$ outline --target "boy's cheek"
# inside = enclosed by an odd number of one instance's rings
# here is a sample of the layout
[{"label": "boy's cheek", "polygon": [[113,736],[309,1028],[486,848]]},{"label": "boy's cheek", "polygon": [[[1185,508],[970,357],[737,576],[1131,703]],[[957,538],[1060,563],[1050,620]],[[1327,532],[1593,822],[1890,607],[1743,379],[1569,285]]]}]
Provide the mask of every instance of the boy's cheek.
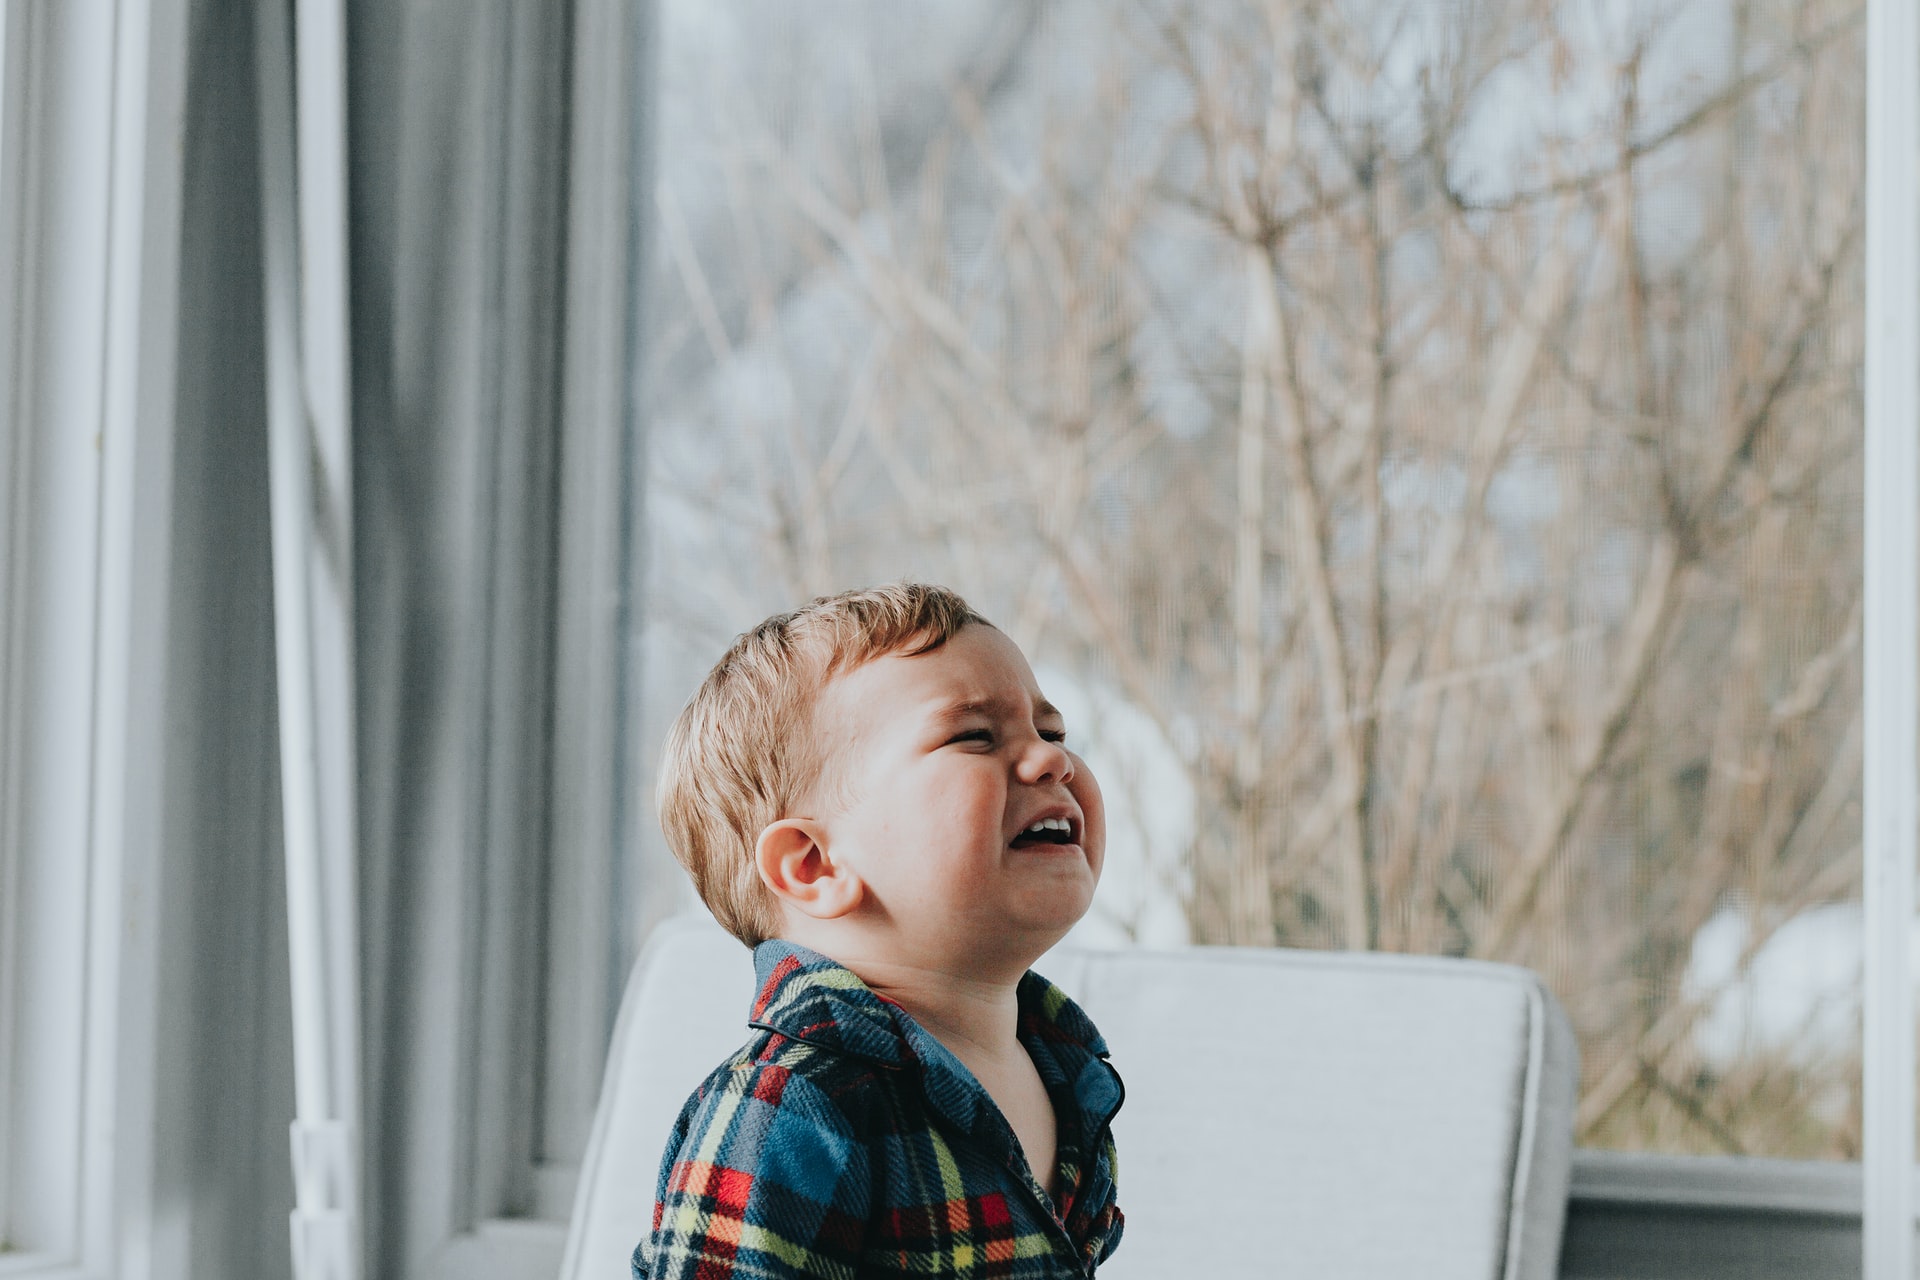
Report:
[{"label": "boy's cheek", "polygon": [[1074,778],[1068,789],[1081,808],[1083,821],[1082,844],[1095,870],[1099,870],[1104,853],[1105,828],[1103,796],[1096,779],[1082,758],[1070,752],[1074,763]]},{"label": "boy's cheek", "polygon": [[[1067,748],[1066,753],[1072,761],[1075,785],[1087,788],[1097,801],[1100,795],[1099,786],[1085,758]],[[1071,785],[1070,790],[1075,788]]]}]

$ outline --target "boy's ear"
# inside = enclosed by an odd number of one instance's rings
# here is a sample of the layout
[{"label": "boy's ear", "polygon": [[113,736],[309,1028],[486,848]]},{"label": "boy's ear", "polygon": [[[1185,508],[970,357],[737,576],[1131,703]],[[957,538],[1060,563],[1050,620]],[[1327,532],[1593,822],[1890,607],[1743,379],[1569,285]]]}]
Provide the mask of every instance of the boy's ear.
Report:
[{"label": "boy's ear", "polygon": [[856,907],[864,894],[864,883],[849,867],[834,863],[828,854],[824,826],[809,819],[794,818],[779,820],[762,829],[755,846],[756,866],[761,879],[779,899],[806,915],[819,919],[838,918]]}]

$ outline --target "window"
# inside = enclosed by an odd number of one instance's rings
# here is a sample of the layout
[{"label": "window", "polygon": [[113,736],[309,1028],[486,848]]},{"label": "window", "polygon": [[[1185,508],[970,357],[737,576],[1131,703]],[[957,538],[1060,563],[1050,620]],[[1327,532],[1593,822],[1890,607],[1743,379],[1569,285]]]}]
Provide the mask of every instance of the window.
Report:
[{"label": "window", "polygon": [[[583,1],[470,15],[436,4],[352,8],[356,316],[359,505],[366,1025],[377,1114],[368,1240],[397,1267],[458,1276],[551,1270],[632,937],[686,889],[657,846],[633,735],[643,708],[653,738],[728,635],[808,593],[906,574],[955,584],[1031,651],[1114,798],[1110,873],[1084,939],[1377,947],[1511,958],[1539,967],[1563,995],[1587,1050],[1583,1142],[1688,1157],[1683,1179],[1749,1178],[1756,1207],[1834,1223],[1857,1201],[1860,839],[1862,206],[1862,18],[1847,0],[1722,0],[1146,4],[661,2]],[[0,1276],[176,1275],[284,1268],[284,1010],[265,554],[265,489],[256,408],[253,74],[246,33],[203,0],[9,0],[0,15]],[[1595,1199],[1677,1213],[1675,1184],[1590,1159]],[[662,142],[652,285],[632,261],[649,130]],[[629,372],[640,295],[653,307],[647,367]],[[646,619],[645,690],[632,688],[635,619]],[[658,121],[646,112],[654,38],[663,46]],[[212,620],[168,654],[179,613]],[[638,421],[654,468],[640,501]],[[182,883],[223,886],[185,910]]]},{"label": "window", "polygon": [[1321,5],[1096,6],[843,9],[832,22],[754,6],[667,5],[654,392],[652,706],[673,708],[730,633],[813,592],[901,575],[948,581],[1003,623],[1081,710],[1093,766],[1126,806],[1088,938],[1387,948],[1512,960],[1538,968],[1561,995],[1583,1041],[1582,1143],[1611,1150],[1852,1160],[1859,1158],[1862,24],[1855,6],[1748,2],[1599,5]]}]

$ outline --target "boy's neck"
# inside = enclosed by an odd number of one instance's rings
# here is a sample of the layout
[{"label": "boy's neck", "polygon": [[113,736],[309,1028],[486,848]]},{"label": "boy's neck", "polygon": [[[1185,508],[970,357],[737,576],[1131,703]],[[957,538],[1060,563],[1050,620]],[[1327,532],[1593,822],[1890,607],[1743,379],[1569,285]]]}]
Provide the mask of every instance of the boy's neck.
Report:
[{"label": "boy's neck", "polygon": [[863,944],[872,939],[846,936],[818,938],[798,929],[786,936],[850,969],[869,989],[901,1005],[918,1023],[964,1061],[981,1056],[1000,1058],[1023,1051],[1018,1040],[1018,985],[1028,966],[1005,957],[990,961],[975,956],[964,963],[935,956],[898,954],[891,948]]},{"label": "boy's neck", "polygon": [[980,1053],[992,1057],[1022,1052],[1017,1036],[1019,1012],[1017,998],[1019,975],[1010,978],[959,974],[944,968],[925,967],[895,960],[860,958],[847,965],[870,989],[902,1006],[919,1024],[965,1061]]}]

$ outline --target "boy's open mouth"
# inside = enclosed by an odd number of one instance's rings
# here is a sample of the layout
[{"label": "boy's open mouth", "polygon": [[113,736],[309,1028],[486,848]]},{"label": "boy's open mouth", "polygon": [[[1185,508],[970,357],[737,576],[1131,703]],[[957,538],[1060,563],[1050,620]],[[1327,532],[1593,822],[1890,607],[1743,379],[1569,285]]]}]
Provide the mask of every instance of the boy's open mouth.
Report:
[{"label": "boy's open mouth", "polygon": [[1050,818],[1041,820],[1029,826],[1015,837],[1010,844],[1015,848],[1025,848],[1043,845],[1065,845],[1074,843],[1073,824],[1066,818]]}]

